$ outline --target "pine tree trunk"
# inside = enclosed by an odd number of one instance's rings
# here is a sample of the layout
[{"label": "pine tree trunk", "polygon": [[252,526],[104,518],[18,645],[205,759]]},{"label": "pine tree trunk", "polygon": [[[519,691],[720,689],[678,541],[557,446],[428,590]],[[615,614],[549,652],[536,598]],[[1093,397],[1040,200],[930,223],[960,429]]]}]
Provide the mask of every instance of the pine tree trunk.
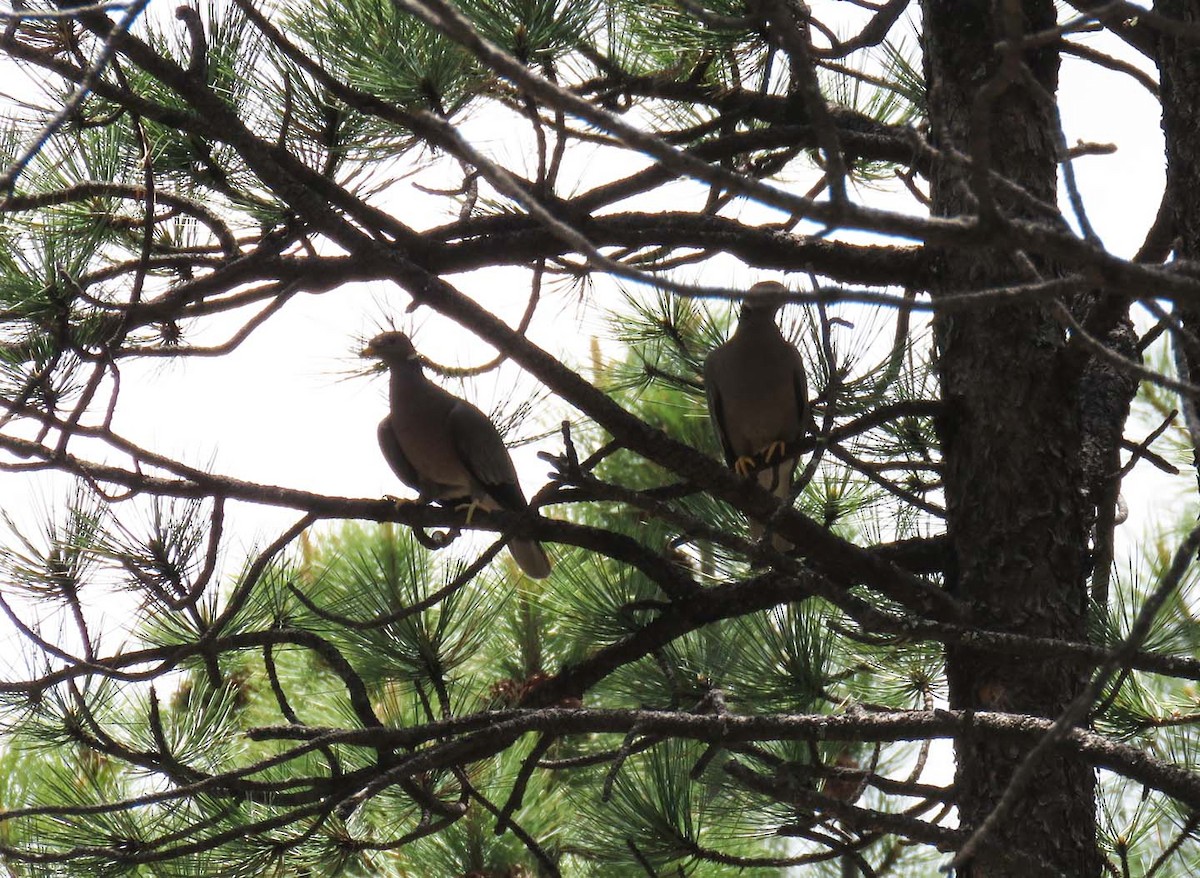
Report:
[{"label": "pine tree trunk", "polygon": [[[1050,302],[1028,301],[1017,304],[938,312],[935,324],[944,415],[940,420],[949,536],[953,552],[947,587],[972,608],[975,623],[988,628],[1076,640],[1085,639],[1088,514],[1080,454],[1082,436],[1077,401],[1079,370],[1065,355],[1067,338]],[[970,155],[1045,203],[1056,202],[1056,137],[1049,97],[1056,93],[1059,59],[1052,46],[1021,52],[1020,59],[1045,92],[1035,95],[1016,65],[1005,65],[998,43],[1055,25],[1052,0],[923,0],[924,42],[931,134],[935,147]],[[1064,875],[1086,878],[1101,872],[1096,845],[1094,774],[1085,762],[1054,753],[1039,762],[1035,776],[990,840],[1037,858]],[[1088,668],[955,647],[947,652],[951,704],[955,708],[1010,711],[1054,718],[1080,690]],[[993,809],[1026,750],[969,733],[956,743],[956,788],[961,826],[975,828]],[[1054,266],[1031,263],[1012,249],[936,251],[934,298],[1051,275]],[[936,165],[932,185],[933,213],[947,217],[979,214],[978,183],[966,165],[946,157]],[[960,874],[976,878],[1029,873],[1028,868],[984,853]],[[1004,215],[1028,215],[1031,208],[992,186],[996,209]]]},{"label": "pine tree trunk", "polygon": [[[1167,165],[1167,192],[1170,199],[1174,225],[1176,258],[1190,260],[1200,259],[1200,203],[1195,194],[1200,175],[1200,94],[1200,54],[1193,39],[1179,39],[1165,32],[1159,40],[1158,53]],[[1176,334],[1172,339],[1180,378],[1193,384],[1200,383],[1200,306],[1179,307],[1176,312],[1186,333],[1182,339]],[[1155,0],[1154,9],[1164,15],[1195,25],[1200,23],[1200,8],[1191,0]],[[1200,424],[1200,400],[1182,400],[1188,409],[1185,413],[1193,429]],[[1193,460],[1200,483],[1200,448],[1193,447]]]}]

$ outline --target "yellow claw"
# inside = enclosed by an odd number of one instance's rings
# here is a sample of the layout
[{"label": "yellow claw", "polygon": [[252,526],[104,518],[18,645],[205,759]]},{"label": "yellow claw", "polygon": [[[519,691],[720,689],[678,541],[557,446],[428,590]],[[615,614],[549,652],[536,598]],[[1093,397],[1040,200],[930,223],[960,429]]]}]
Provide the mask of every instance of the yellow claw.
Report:
[{"label": "yellow claw", "polygon": [[786,448],[786,443],[781,440],[776,440],[767,446],[762,453],[765,463],[770,463],[775,459],[782,459]]},{"label": "yellow claw", "polygon": [[755,459],[751,456],[741,456],[736,459],[733,465],[734,471],[741,477],[747,477],[754,469],[756,465]]},{"label": "yellow claw", "polygon": [[471,525],[474,512],[476,509],[480,508],[480,504],[478,500],[472,499],[469,504],[461,504],[455,507],[457,510],[466,509],[466,517],[465,522],[467,526]]},{"label": "yellow claw", "polygon": [[384,495],[384,499],[390,502],[397,507],[402,507],[412,505],[423,505],[423,502],[418,498],[402,498],[391,495]]}]

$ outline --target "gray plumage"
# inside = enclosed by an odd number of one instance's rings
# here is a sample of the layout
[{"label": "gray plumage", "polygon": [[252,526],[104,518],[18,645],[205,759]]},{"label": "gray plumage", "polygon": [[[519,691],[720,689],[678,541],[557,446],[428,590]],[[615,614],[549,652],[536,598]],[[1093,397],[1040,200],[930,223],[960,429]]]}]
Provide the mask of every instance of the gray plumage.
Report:
[{"label": "gray plumage", "polygon": [[[744,298],[736,330],[729,340],[715,348],[706,358],[703,372],[711,420],[728,465],[743,476],[766,463],[757,473],[757,482],[781,498],[789,496],[798,459],[794,445],[804,436],[808,422],[807,383],[801,355],[794,345],[784,338],[774,319],[785,298],[786,288],[774,281],[755,284]],[[761,524],[750,522],[750,534],[756,538],[763,532]],[[776,539],[776,548],[788,548],[787,542]]]},{"label": "gray plumage", "polygon": [[[422,502],[436,501],[448,505],[476,504],[480,509],[520,511],[528,508],[509,453],[496,427],[479,409],[445,390],[425,377],[419,356],[407,336],[399,332],[384,332],[373,339],[362,354],[382,359],[390,373],[390,413],[379,423],[378,438],[383,455],[396,475],[406,484],[416,489]],[[544,578],[550,574],[551,564],[542,546],[536,541],[514,538],[507,547],[520,568],[531,578]]]}]

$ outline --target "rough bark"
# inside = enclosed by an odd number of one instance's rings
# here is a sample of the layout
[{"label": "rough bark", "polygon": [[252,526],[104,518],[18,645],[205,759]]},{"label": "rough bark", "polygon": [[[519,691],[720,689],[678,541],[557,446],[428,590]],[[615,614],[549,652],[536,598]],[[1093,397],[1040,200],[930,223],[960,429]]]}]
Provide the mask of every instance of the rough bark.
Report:
[{"label": "rough bark", "polygon": [[[938,315],[935,327],[945,413],[938,424],[945,462],[945,488],[952,559],[947,588],[970,605],[976,621],[991,628],[1050,637],[1084,639],[1086,622],[1087,507],[1082,469],[1078,366],[1066,355],[1067,339],[1051,302],[1033,302]],[[1049,99],[1056,91],[1059,59],[1052,47],[1026,51],[1006,64],[998,43],[1055,25],[1052,1],[923,0],[925,57],[931,133],[937,147],[967,153],[1046,202],[1056,201],[1056,135]],[[1067,876],[1098,876],[1093,773],[1084,762],[1062,754],[1044,759],[993,837],[1036,857]],[[951,706],[963,709],[1011,711],[1054,718],[1078,692],[1088,669],[1069,662],[1048,664],[956,647],[947,650]],[[961,825],[974,828],[992,811],[1027,749],[969,733],[957,740],[956,788]],[[1031,263],[1018,253],[1000,248],[989,251],[934,251],[934,297],[1052,274],[1053,266]],[[938,217],[980,214],[977,181],[962,164],[942,161],[932,178],[932,210]],[[993,877],[1011,874],[1011,867],[983,852],[960,874]],[[1020,207],[997,194],[993,210],[1002,215],[1019,215]],[[1031,88],[1021,65],[1044,92]]]},{"label": "rough bark", "polygon": [[[1082,474],[1093,547],[1091,555],[1091,598],[1097,606],[1107,606],[1111,570],[1114,554],[1114,531],[1118,523],[1118,507],[1120,493],[1121,441],[1133,398],[1137,393],[1139,377],[1105,357],[1091,356],[1082,373],[1079,390]],[[1140,361],[1135,328],[1128,314],[1129,304],[1126,299],[1118,305],[1125,313],[1102,339],[1108,348],[1127,360]]]},{"label": "rough bark", "polygon": [[[1200,180],[1200,49],[1194,41],[1163,32],[1157,48],[1161,84],[1162,118],[1167,160],[1166,187],[1173,214],[1176,259],[1200,260],[1200,202],[1195,197],[1196,180]],[[1176,312],[1183,331],[1171,334],[1180,379],[1193,384],[1200,383],[1200,309],[1180,307]],[[1193,24],[1200,24],[1200,7],[1189,0],[1156,0],[1154,10],[1163,15]],[[1200,401],[1193,397],[1182,400],[1186,420],[1193,437],[1193,460],[1200,484],[1200,448],[1196,447],[1197,435],[1200,431]]]}]

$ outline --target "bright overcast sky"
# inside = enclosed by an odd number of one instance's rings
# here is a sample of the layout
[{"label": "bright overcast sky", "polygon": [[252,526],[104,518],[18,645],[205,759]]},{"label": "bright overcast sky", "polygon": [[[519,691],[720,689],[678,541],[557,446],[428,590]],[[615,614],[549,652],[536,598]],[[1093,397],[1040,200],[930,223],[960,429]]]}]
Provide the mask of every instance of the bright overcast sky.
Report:
[{"label": "bright overcast sky", "polygon": [[[123,392],[115,427],[130,439],[159,452],[238,478],[344,496],[377,497],[386,493],[411,494],[394,477],[379,454],[374,431],[386,408],[385,380],[345,375],[361,365],[354,356],[363,339],[391,320],[415,332],[419,349],[450,365],[472,365],[486,360],[492,352],[425,310],[404,314],[409,298],[399,289],[376,284],[296,297],[236,352],[224,357],[173,362],[157,360],[123,365]],[[1063,64],[1061,103],[1068,144],[1081,140],[1117,144],[1115,155],[1084,157],[1075,163],[1092,225],[1112,252],[1126,257],[1136,251],[1157,210],[1163,186],[1163,154],[1157,102],[1131,79],[1066,57]],[[589,339],[606,331],[601,319],[568,292],[548,297],[530,334],[536,342],[582,366],[587,363]],[[468,278],[450,278],[516,323],[528,292],[524,274],[490,270]],[[254,542],[265,543],[300,514],[244,507],[231,512],[229,557],[237,560]],[[27,522],[30,509],[67,495],[70,483],[66,479],[4,475],[0,480],[5,506],[18,521]],[[1141,465],[1124,491],[1132,511],[1126,534],[1137,534],[1165,503],[1159,485]],[[539,489],[547,466],[534,457],[538,450],[557,451],[560,443],[554,438],[515,452],[527,494]],[[513,388],[517,377],[512,367],[473,385],[467,393],[486,411]],[[440,185],[428,173],[400,183],[394,194],[408,223],[415,199],[439,204],[417,193],[411,184]],[[721,268],[728,276],[696,278],[714,284],[749,282],[771,275],[740,269],[730,261]],[[1140,64],[1138,56],[1106,34],[1081,37],[1098,49]],[[481,114],[467,125],[467,136],[484,145],[503,130]],[[861,198],[907,210],[917,209],[906,193],[891,197],[872,190]],[[190,340],[204,345],[219,342],[238,326],[232,320]],[[523,431],[529,435],[560,420],[564,412],[555,409]],[[570,155],[580,176],[596,156],[583,146],[586,156]],[[450,217],[431,211],[426,225],[440,224]],[[620,175],[597,161],[605,177]]]}]

